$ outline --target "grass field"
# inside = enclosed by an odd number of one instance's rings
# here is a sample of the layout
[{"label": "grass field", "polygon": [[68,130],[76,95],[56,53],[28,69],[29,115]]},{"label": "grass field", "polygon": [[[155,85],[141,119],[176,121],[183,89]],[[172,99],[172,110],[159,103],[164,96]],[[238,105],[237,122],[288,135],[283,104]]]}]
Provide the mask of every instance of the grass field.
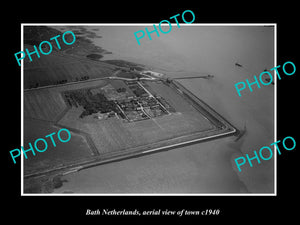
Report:
[{"label": "grass field", "polygon": [[85,59],[80,59],[74,56],[67,56],[60,53],[56,53],[54,52],[49,55],[45,56],[42,54],[40,58],[34,57],[32,62],[25,60],[24,73],[24,89],[28,89],[37,84],[40,86],[54,85],[57,84],[57,81],[66,80],[69,82],[79,80],[82,76],[87,76],[91,79],[95,78],[108,77],[112,74],[116,67],[107,63],[97,62],[91,60]]},{"label": "grass field", "polygon": [[67,107],[59,92],[57,92],[52,89],[36,89],[38,90],[24,92],[24,118],[32,118],[50,121],[55,121],[56,119],[66,108]]},{"label": "grass field", "polygon": [[69,142],[63,143],[58,140],[57,135],[53,136],[56,146],[54,148],[50,139],[44,137],[54,132],[57,133],[60,128],[53,125],[53,123],[45,121],[30,119],[24,119],[24,148],[25,150],[29,148],[29,142],[34,146],[34,141],[39,138],[43,138],[47,140],[48,144],[48,149],[44,152],[36,152],[34,157],[31,152],[28,152],[28,159],[24,159],[24,171],[26,175],[33,172],[40,171],[57,167],[70,164],[73,162],[77,162],[92,158],[93,156],[88,144],[84,137],[71,131],[71,138]]},{"label": "grass field", "polygon": [[[51,133],[58,131],[60,126],[56,123],[59,119],[68,109],[60,92],[76,88],[80,89],[89,86],[98,86],[105,85],[107,81],[99,80],[98,81],[77,83],[72,85],[64,85],[55,87],[38,89],[32,89],[24,92],[24,146],[26,150],[28,146],[28,142],[34,143],[37,138],[42,138]],[[59,143],[59,145],[51,150],[50,144],[47,151],[38,154],[25,161],[25,174],[35,171],[42,171],[46,169],[53,168],[59,165],[67,165],[74,162],[78,162],[83,160],[90,159],[94,156],[92,154],[94,151],[91,145],[88,141],[85,135],[82,135],[82,132],[73,131],[69,129],[72,133],[72,137],[69,143]],[[68,129],[70,127],[64,127]]]},{"label": "grass field", "polygon": [[63,111],[67,109],[67,106],[63,98],[61,93],[64,91],[89,87],[97,87],[105,85],[107,82],[103,80],[99,80],[91,82],[82,82],[70,85],[66,85],[48,88],[36,89],[32,89],[24,92],[24,118],[31,118],[45,120],[54,122],[60,115]]},{"label": "grass field", "polygon": [[161,82],[146,82],[147,85],[150,92],[155,93],[159,95],[165,99],[177,112],[194,112],[199,116],[201,116],[201,114],[200,114],[180,95],[176,92],[176,90],[168,86]]}]

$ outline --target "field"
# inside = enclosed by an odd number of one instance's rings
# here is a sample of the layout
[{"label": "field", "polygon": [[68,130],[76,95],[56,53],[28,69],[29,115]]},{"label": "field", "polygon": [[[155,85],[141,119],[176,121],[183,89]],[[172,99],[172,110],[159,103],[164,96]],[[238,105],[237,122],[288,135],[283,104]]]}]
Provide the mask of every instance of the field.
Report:
[{"label": "field", "polygon": [[24,92],[24,117],[27,118],[31,118],[43,120],[50,121],[54,122],[59,115],[66,109],[66,105],[60,94],[60,93],[53,91],[53,89],[36,89],[38,90]]},{"label": "field", "polygon": [[61,53],[52,52],[51,54],[46,56],[42,55],[39,59],[35,56],[32,56],[33,60],[31,63],[26,57],[24,69],[24,89],[25,89],[50,85],[54,85],[62,81],[71,82],[80,80],[82,77],[87,76],[91,79],[95,78],[108,77],[113,73],[116,67],[107,63],[97,62],[87,59],[82,59],[75,56],[65,55]]},{"label": "field", "polygon": [[65,143],[61,143],[55,134],[53,137],[57,147],[54,147],[49,139],[44,137],[54,132],[57,133],[60,127],[54,125],[50,122],[32,119],[24,119],[24,148],[25,150],[29,148],[29,142],[33,145],[35,140],[39,138],[47,139],[48,145],[48,149],[44,152],[36,152],[34,157],[31,152],[28,152],[28,159],[24,159],[24,174],[26,175],[37,172],[41,172],[50,169],[58,168],[59,167],[92,159],[94,155],[85,137],[75,132],[70,131],[71,133],[71,138],[69,142]]},{"label": "field", "polygon": [[170,105],[174,107],[176,111],[181,112],[186,112],[195,113],[199,116],[201,116],[195,109],[195,108],[190,105],[183,97],[176,92],[176,90],[165,85],[164,83],[160,82],[146,82],[148,90],[153,93],[156,93],[163,97]]},{"label": "field", "polygon": [[[61,92],[70,89],[71,85],[65,84],[67,85],[45,88],[28,90],[24,92],[24,146],[26,150],[29,142],[33,143],[38,138],[42,138],[51,133],[58,131],[61,127],[57,122],[69,109],[62,97]],[[25,161],[25,174],[29,174],[34,172],[41,171],[48,169],[52,169],[63,165],[67,165],[89,159],[96,155],[94,145],[87,134],[78,130],[67,127],[71,132],[72,136],[70,142],[61,144],[54,148],[50,148],[51,145],[48,146],[48,150],[35,156],[31,157]],[[83,88],[87,86],[100,86],[105,84],[105,81],[99,80],[92,83],[81,82],[77,84],[73,84],[71,88]]]}]

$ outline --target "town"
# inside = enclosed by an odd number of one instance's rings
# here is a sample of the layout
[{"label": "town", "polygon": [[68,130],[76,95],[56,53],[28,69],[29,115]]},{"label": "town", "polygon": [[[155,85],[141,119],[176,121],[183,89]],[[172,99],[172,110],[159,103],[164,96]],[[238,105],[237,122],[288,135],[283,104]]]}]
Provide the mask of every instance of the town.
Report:
[{"label": "town", "polygon": [[141,81],[110,81],[110,83],[103,87],[99,88],[82,89],[69,91],[64,92],[65,101],[69,107],[83,107],[83,111],[79,117],[83,118],[90,115],[97,119],[105,119],[115,117],[125,120],[127,122],[131,122],[148,119],[169,114],[175,111],[161,96],[151,94],[144,86]]}]

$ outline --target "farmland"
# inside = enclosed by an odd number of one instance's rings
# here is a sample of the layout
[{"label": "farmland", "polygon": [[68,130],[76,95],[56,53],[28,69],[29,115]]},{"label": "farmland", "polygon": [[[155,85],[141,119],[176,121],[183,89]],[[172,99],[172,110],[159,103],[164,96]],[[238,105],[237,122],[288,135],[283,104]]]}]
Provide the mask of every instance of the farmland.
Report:
[{"label": "farmland", "polygon": [[[41,154],[38,153],[34,156],[28,153],[28,159],[24,161],[24,174],[26,175],[38,172],[49,170],[74,163],[76,163],[87,160],[91,160],[94,155],[90,148],[88,143],[85,137],[75,132],[71,132],[71,139],[66,148],[65,143],[60,143],[56,138],[56,147],[49,146],[47,150]],[[24,119],[24,147],[25,149],[29,148],[28,143],[32,143],[33,146],[34,140],[38,137],[44,137],[50,133],[56,132],[56,134],[61,127],[56,126],[51,122],[32,119]]]},{"label": "farmland", "polygon": [[52,85],[56,85],[58,81],[67,81],[64,83],[70,82],[79,81],[82,77],[87,76],[91,79],[96,78],[107,77],[111,75],[115,70],[115,66],[108,64],[99,62],[95,62],[91,60],[85,59],[81,59],[75,56],[66,56],[60,53],[53,52],[51,55],[45,56],[42,55],[39,59],[34,60],[31,62],[25,60],[24,78],[24,89]]},{"label": "farmland", "polygon": [[51,89],[37,89],[39,90],[32,91],[28,91],[24,93],[24,117],[27,118],[31,118],[43,120],[50,121],[54,122],[59,115],[66,109],[66,107],[65,103],[60,94],[56,92]]}]

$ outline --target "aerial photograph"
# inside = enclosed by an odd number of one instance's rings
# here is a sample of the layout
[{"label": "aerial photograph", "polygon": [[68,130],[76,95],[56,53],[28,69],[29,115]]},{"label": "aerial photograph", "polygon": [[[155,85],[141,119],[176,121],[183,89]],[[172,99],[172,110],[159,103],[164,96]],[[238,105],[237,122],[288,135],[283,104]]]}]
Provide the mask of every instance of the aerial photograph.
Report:
[{"label": "aerial photograph", "polygon": [[174,25],[171,32],[162,34],[151,33],[152,40],[145,35],[138,44],[134,33],[140,30],[153,29],[153,24],[22,24],[23,34],[23,49],[32,52],[44,42],[40,50],[49,54],[31,54],[23,59],[23,82],[22,103],[23,141],[25,149],[36,140],[64,128],[70,130],[71,138],[67,143],[59,142],[55,135],[56,146],[50,145],[51,141],[48,137],[48,150],[34,155],[27,153],[28,158],[22,160],[22,180],[23,194],[70,195],[228,195],[275,194],[275,175],[276,171],[274,158],[260,163],[252,159],[252,166],[246,163],[238,170],[235,159],[246,155],[253,156],[253,151],[274,142],[275,116],[275,83],[259,88],[253,85],[253,92],[245,91],[239,96],[234,85],[238,82],[248,79],[254,82],[253,76],[274,67],[275,25],[251,24],[181,24],[180,29]]}]

